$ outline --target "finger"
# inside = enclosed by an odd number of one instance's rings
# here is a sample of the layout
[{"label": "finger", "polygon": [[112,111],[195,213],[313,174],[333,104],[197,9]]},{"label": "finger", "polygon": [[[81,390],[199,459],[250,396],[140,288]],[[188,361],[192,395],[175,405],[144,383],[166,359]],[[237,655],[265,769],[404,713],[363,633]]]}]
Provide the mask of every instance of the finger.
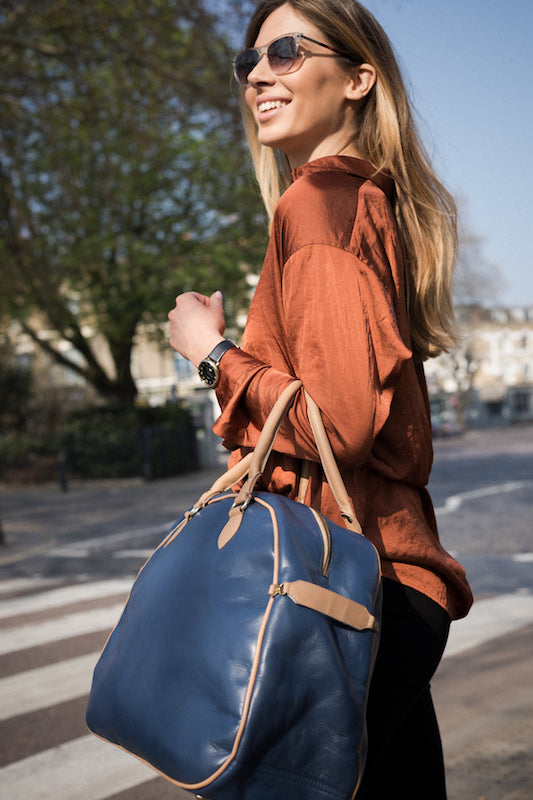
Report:
[{"label": "finger", "polygon": [[200,302],[205,305],[208,305],[209,301],[208,297],[197,292],[189,291],[191,292],[186,292],[179,295],[175,298],[175,302],[176,306],[181,305],[187,304],[191,302]]}]

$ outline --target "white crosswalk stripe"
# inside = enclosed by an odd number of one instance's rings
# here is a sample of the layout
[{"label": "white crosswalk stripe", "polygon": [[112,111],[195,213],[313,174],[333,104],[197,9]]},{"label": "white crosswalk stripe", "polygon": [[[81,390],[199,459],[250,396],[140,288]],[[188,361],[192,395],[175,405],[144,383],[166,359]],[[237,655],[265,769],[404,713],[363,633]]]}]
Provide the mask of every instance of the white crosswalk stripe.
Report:
[{"label": "white crosswalk stripe", "polygon": [[76,584],[51,590],[22,598],[18,598],[3,601],[0,607],[0,619],[10,616],[19,615],[79,602],[95,599],[113,594],[128,593],[132,581],[122,579]]},{"label": "white crosswalk stripe", "polygon": [[56,800],[101,800],[112,793],[125,790],[154,777],[154,772],[135,758],[117,748],[113,747],[91,735],[88,735],[14,763],[0,771],[1,786],[6,798],[18,798],[26,800],[43,800],[43,787],[46,787],[46,797],[52,797]]},{"label": "white crosswalk stripe", "polygon": [[[7,752],[14,753],[0,770],[0,797],[9,800],[39,800],[43,797],[52,797],[56,800],[105,800],[119,793],[125,800],[129,792],[149,781],[157,781],[157,774],[136,759],[86,732],[83,716],[93,670],[101,647],[121,612],[133,579],[84,582],[64,586],[55,581],[23,579],[3,582],[0,586],[0,720],[10,735],[5,739]],[[445,657],[456,656],[483,642],[533,623],[533,596],[526,593],[494,597],[478,602],[467,619],[453,624]],[[73,735],[61,734],[61,723],[56,721],[46,737],[31,744],[36,721],[56,710],[60,718],[62,713],[74,715]],[[172,787],[174,800],[186,800],[190,795]],[[79,652],[70,652],[75,643],[83,649]],[[81,606],[84,602],[90,604],[85,611]]]},{"label": "white crosswalk stripe", "polygon": [[[4,595],[12,594],[20,591],[29,590],[33,592],[58,585],[62,581],[52,578],[13,578],[0,581],[0,598]],[[6,601],[2,600],[2,608]]]},{"label": "white crosswalk stripe", "polygon": [[88,694],[90,690],[92,672],[100,653],[97,652],[20,673],[0,680],[0,721],[14,716],[35,711]]},{"label": "white crosswalk stripe", "polygon": [[11,652],[28,648],[78,635],[90,633],[112,627],[122,610],[123,602],[109,607],[83,612],[72,613],[57,619],[32,624],[22,625],[14,631],[10,630],[0,633],[0,655]]}]

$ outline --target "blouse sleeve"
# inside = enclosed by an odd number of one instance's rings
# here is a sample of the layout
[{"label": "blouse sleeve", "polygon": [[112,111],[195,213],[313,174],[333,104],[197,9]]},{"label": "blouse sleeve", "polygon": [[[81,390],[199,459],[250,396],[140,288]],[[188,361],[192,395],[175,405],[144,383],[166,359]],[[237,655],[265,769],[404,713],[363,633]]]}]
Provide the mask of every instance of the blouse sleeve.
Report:
[{"label": "blouse sleeve", "polygon": [[[213,428],[230,448],[255,445],[260,430],[275,400],[290,381],[298,377],[320,408],[332,446],[339,463],[352,468],[363,465],[368,458],[373,442],[387,420],[395,388],[404,364],[411,359],[411,352],[401,337],[395,309],[397,299],[390,269],[385,257],[370,266],[348,250],[329,245],[308,244],[289,257],[283,269],[281,321],[289,363],[287,372],[281,372],[241,351],[229,351],[221,364],[222,378],[217,392],[223,413]],[[276,442],[276,450],[297,457],[319,460],[306,413],[305,399],[300,391]]]}]

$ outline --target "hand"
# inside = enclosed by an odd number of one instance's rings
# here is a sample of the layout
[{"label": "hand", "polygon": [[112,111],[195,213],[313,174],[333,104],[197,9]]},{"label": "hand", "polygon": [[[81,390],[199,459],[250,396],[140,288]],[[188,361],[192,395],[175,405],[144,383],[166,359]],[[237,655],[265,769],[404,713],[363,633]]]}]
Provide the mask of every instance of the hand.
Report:
[{"label": "hand", "polygon": [[225,323],[222,294],[217,291],[209,297],[195,292],[189,292],[179,295],[176,299],[176,307],[169,312],[168,317],[170,321],[170,345],[184,357],[191,361],[196,366],[219,342],[224,339]]}]

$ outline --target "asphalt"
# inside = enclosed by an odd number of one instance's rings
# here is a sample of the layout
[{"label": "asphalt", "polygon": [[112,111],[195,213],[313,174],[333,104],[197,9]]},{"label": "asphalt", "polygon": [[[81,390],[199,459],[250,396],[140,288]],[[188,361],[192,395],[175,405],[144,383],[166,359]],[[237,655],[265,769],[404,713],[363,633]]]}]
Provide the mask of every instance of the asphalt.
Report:
[{"label": "asphalt", "polygon": [[[531,611],[531,597],[510,598],[514,623],[507,626],[501,598],[481,598],[467,619],[453,624],[449,648],[433,681],[433,694],[440,723],[446,762],[449,800],[533,800],[533,615]],[[136,480],[70,484],[68,492],[62,493],[57,483],[17,488],[0,486],[0,520],[5,541],[0,547],[0,577],[29,562],[29,558],[55,546],[75,520],[81,529],[85,523],[89,532],[92,517],[101,513],[102,499],[112,497],[124,509],[131,507],[134,516],[134,499],[149,503],[155,517],[166,518],[172,511],[177,515],[190,506],[221,472],[219,467],[148,484]],[[46,518],[46,529],[57,533],[43,536],[43,528],[34,515],[37,508]]]}]

